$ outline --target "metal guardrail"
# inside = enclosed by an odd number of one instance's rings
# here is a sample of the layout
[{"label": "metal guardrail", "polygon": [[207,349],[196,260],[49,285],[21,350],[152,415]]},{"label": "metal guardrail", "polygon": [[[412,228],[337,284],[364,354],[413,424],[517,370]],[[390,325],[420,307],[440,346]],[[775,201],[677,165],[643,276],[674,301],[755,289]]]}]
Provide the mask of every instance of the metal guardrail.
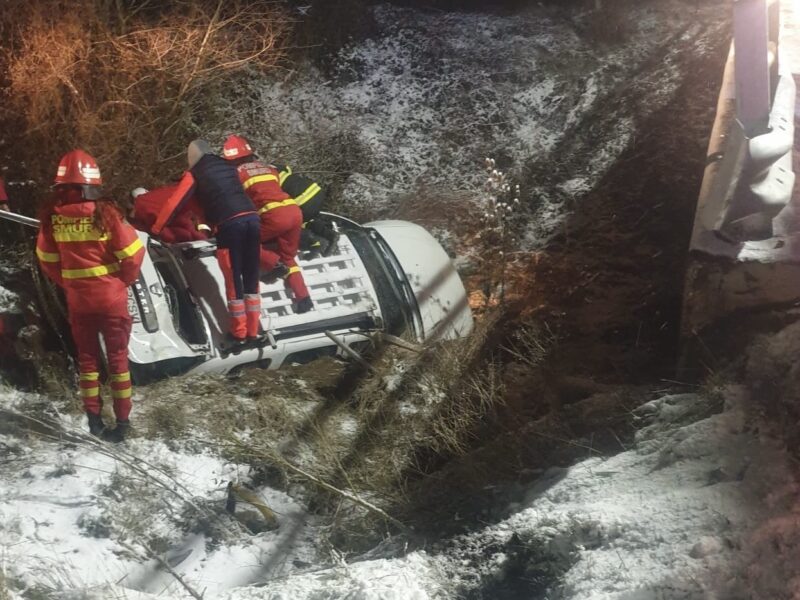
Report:
[{"label": "metal guardrail", "polygon": [[794,134],[795,83],[791,73],[781,68],[779,60],[780,0],[736,0],[733,5],[734,40],[726,69],[714,128],[709,146],[709,162],[701,191],[692,245],[694,249],[719,254],[736,256],[739,245],[790,234],[799,228],[800,207],[796,208],[790,204],[795,176],[792,170],[792,153]]}]

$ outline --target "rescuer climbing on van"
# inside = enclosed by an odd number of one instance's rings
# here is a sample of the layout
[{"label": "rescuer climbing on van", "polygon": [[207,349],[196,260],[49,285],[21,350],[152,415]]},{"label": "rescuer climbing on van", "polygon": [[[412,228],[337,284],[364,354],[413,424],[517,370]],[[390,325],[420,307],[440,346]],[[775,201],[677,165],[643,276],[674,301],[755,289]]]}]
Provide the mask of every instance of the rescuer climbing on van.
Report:
[{"label": "rescuer climbing on van", "polygon": [[261,299],[259,292],[259,265],[260,245],[259,219],[255,206],[243,189],[235,166],[214,153],[205,140],[195,140],[189,144],[187,152],[188,169],[172,194],[164,204],[152,228],[154,234],[159,235],[185,203],[194,195],[208,222],[216,231],[217,259],[224,275],[230,322],[229,327],[229,341],[234,344],[261,340],[260,325]]},{"label": "rescuer climbing on van", "polygon": [[280,186],[289,196],[295,199],[303,214],[303,226],[300,244],[300,248],[305,251],[316,251],[326,257],[335,249],[339,234],[328,221],[318,218],[327,195],[325,188],[305,176],[293,172],[289,165],[275,164],[273,166],[278,172]]},{"label": "rescuer climbing on van", "polygon": [[[58,166],[53,193],[40,210],[40,227],[37,240],[36,253],[44,274],[64,289],[72,334],[77,349],[80,377],[79,386],[91,434],[115,442],[123,441],[128,431],[132,389],[128,363],[128,345],[132,322],[127,306],[128,288],[138,277],[144,254],[143,245],[133,228],[125,222],[111,200],[101,196],[102,178],[95,159],[83,150],[77,149],[64,155]],[[102,335],[105,346],[116,425],[115,429],[106,429],[101,414],[102,403],[100,386],[101,347],[98,335]]]},{"label": "rescuer climbing on van", "polygon": [[[143,188],[137,188],[132,191],[128,214],[129,221],[137,229],[153,235],[152,229],[164,205],[177,188],[177,184],[173,184],[156,188],[149,191]],[[207,239],[205,232],[200,229],[203,218],[199,207],[194,199],[190,199],[178,210],[168,225],[163,228],[158,236],[160,240],[169,244]]]},{"label": "rescuer climbing on van", "polygon": [[303,215],[295,200],[282,190],[279,184],[279,177],[276,169],[259,161],[248,142],[240,136],[230,135],[225,141],[223,148],[223,156],[237,167],[238,176],[246,192],[256,205],[260,216],[261,256],[261,270],[268,276],[284,276],[294,295],[294,311],[299,314],[307,312],[314,307],[303,277],[302,272],[296,261],[300,240]]}]

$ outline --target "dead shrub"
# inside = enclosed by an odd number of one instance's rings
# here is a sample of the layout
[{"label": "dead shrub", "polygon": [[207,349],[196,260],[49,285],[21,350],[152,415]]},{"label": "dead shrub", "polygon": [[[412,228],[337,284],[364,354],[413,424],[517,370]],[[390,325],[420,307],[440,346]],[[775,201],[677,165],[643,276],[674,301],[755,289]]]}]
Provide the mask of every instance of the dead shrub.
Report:
[{"label": "dead shrub", "polygon": [[83,146],[97,157],[112,192],[128,191],[134,185],[158,181],[182,167],[182,158],[187,141],[203,132],[205,110],[233,73],[249,68],[270,69],[284,57],[283,46],[289,19],[280,5],[247,0],[156,3],[148,1],[77,0],[69,3],[52,0],[30,3],[20,0],[9,0],[4,7],[1,30],[15,33],[1,58],[7,69],[8,102],[3,108],[3,121],[21,118],[25,127],[11,143],[19,160],[28,163],[28,177],[49,182],[56,159],[69,148]]},{"label": "dead shrub", "polygon": [[497,169],[495,159],[486,158],[484,167],[488,176],[485,182],[485,199],[481,216],[483,226],[473,241],[477,250],[477,271],[481,276],[481,285],[487,307],[502,304],[505,299],[508,270],[512,253],[519,248],[519,236],[523,226],[525,217],[520,204],[520,186],[512,183],[506,173]]},{"label": "dead shrub", "polygon": [[552,352],[556,342],[556,335],[546,323],[533,322],[524,324],[510,335],[510,340],[502,349],[509,353],[514,360],[526,366],[529,370],[534,371],[542,367],[542,364],[548,355]]}]

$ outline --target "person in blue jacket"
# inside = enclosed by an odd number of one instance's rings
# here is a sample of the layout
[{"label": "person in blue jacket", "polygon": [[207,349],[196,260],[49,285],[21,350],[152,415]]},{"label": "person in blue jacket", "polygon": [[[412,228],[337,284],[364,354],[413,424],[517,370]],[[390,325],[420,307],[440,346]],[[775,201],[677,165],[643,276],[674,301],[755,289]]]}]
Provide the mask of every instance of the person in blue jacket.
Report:
[{"label": "person in blue jacket", "polygon": [[229,336],[234,343],[257,339],[259,335],[261,300],[259,289],[260,223],[256,208],[245,192],[240,181],[236,166],[214,153],[208,143],[203,140],[195,140],[189,144],[187,153],[188,169],[176,189],[163,206],[152,228],[157,236],[184,203],[194,196],[205,216],[206,221],[214,230],[217,243],[217,258],[224,276],[230,321]]}]

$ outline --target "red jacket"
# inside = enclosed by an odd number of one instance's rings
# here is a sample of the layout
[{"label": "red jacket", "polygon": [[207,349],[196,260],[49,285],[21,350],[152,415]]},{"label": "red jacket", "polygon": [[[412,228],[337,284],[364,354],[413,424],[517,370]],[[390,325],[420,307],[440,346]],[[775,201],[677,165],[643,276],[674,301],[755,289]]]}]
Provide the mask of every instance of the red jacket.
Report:
[{"label": "red jacket", "polygon": [[237,168],[239,178],[246,193],[256,206],[261,222],[261,242],[275,240],[277,235],[284,235],[287,230],[298,229],[298,234],[303,221],[301,209],[295,200],[281,188],[278,169],[255,160],[241,164]]},{"label": "red jacket", "polygon": [[267,211],[286,206],[296,206],[294,199],[281,188],[279,181],[279,172],[273,167],[255,160],[238,165],[237,170],[240,180],[245,191],[257,208],[260,215]]},{"label": "red jacket", "polygon": [[[153,228],[161,210],[179,185],[173,184],[154,189],[137,197],[134,201],[134,215],[131,223],[138,229],[154,235]],[[163,241],[168,243],[185,242],[206,239],[206,235],[198,230],[192,216],[202,212],[193,198],[184,203],[168,224],[157,234]]]},{"label": "red jacket", "polygon": [[5,188],[4,181],[2,177],[0,177],[0,203],[7,203],[8,201],[8,197]]},{"label": "red jacket", "polygon": [[115,315],[127,315],[127,287],[137,279],[144,256],[144,248],[133,227],[124,222],[119,212],[107,201],[100,201],[101,223],[95,223],[97,202],[76,198],[68,193],[61,195],[60,202],[49,213],[42,215],[36,250],[43,272],[65,290],[68,306],[71,313]]}]

